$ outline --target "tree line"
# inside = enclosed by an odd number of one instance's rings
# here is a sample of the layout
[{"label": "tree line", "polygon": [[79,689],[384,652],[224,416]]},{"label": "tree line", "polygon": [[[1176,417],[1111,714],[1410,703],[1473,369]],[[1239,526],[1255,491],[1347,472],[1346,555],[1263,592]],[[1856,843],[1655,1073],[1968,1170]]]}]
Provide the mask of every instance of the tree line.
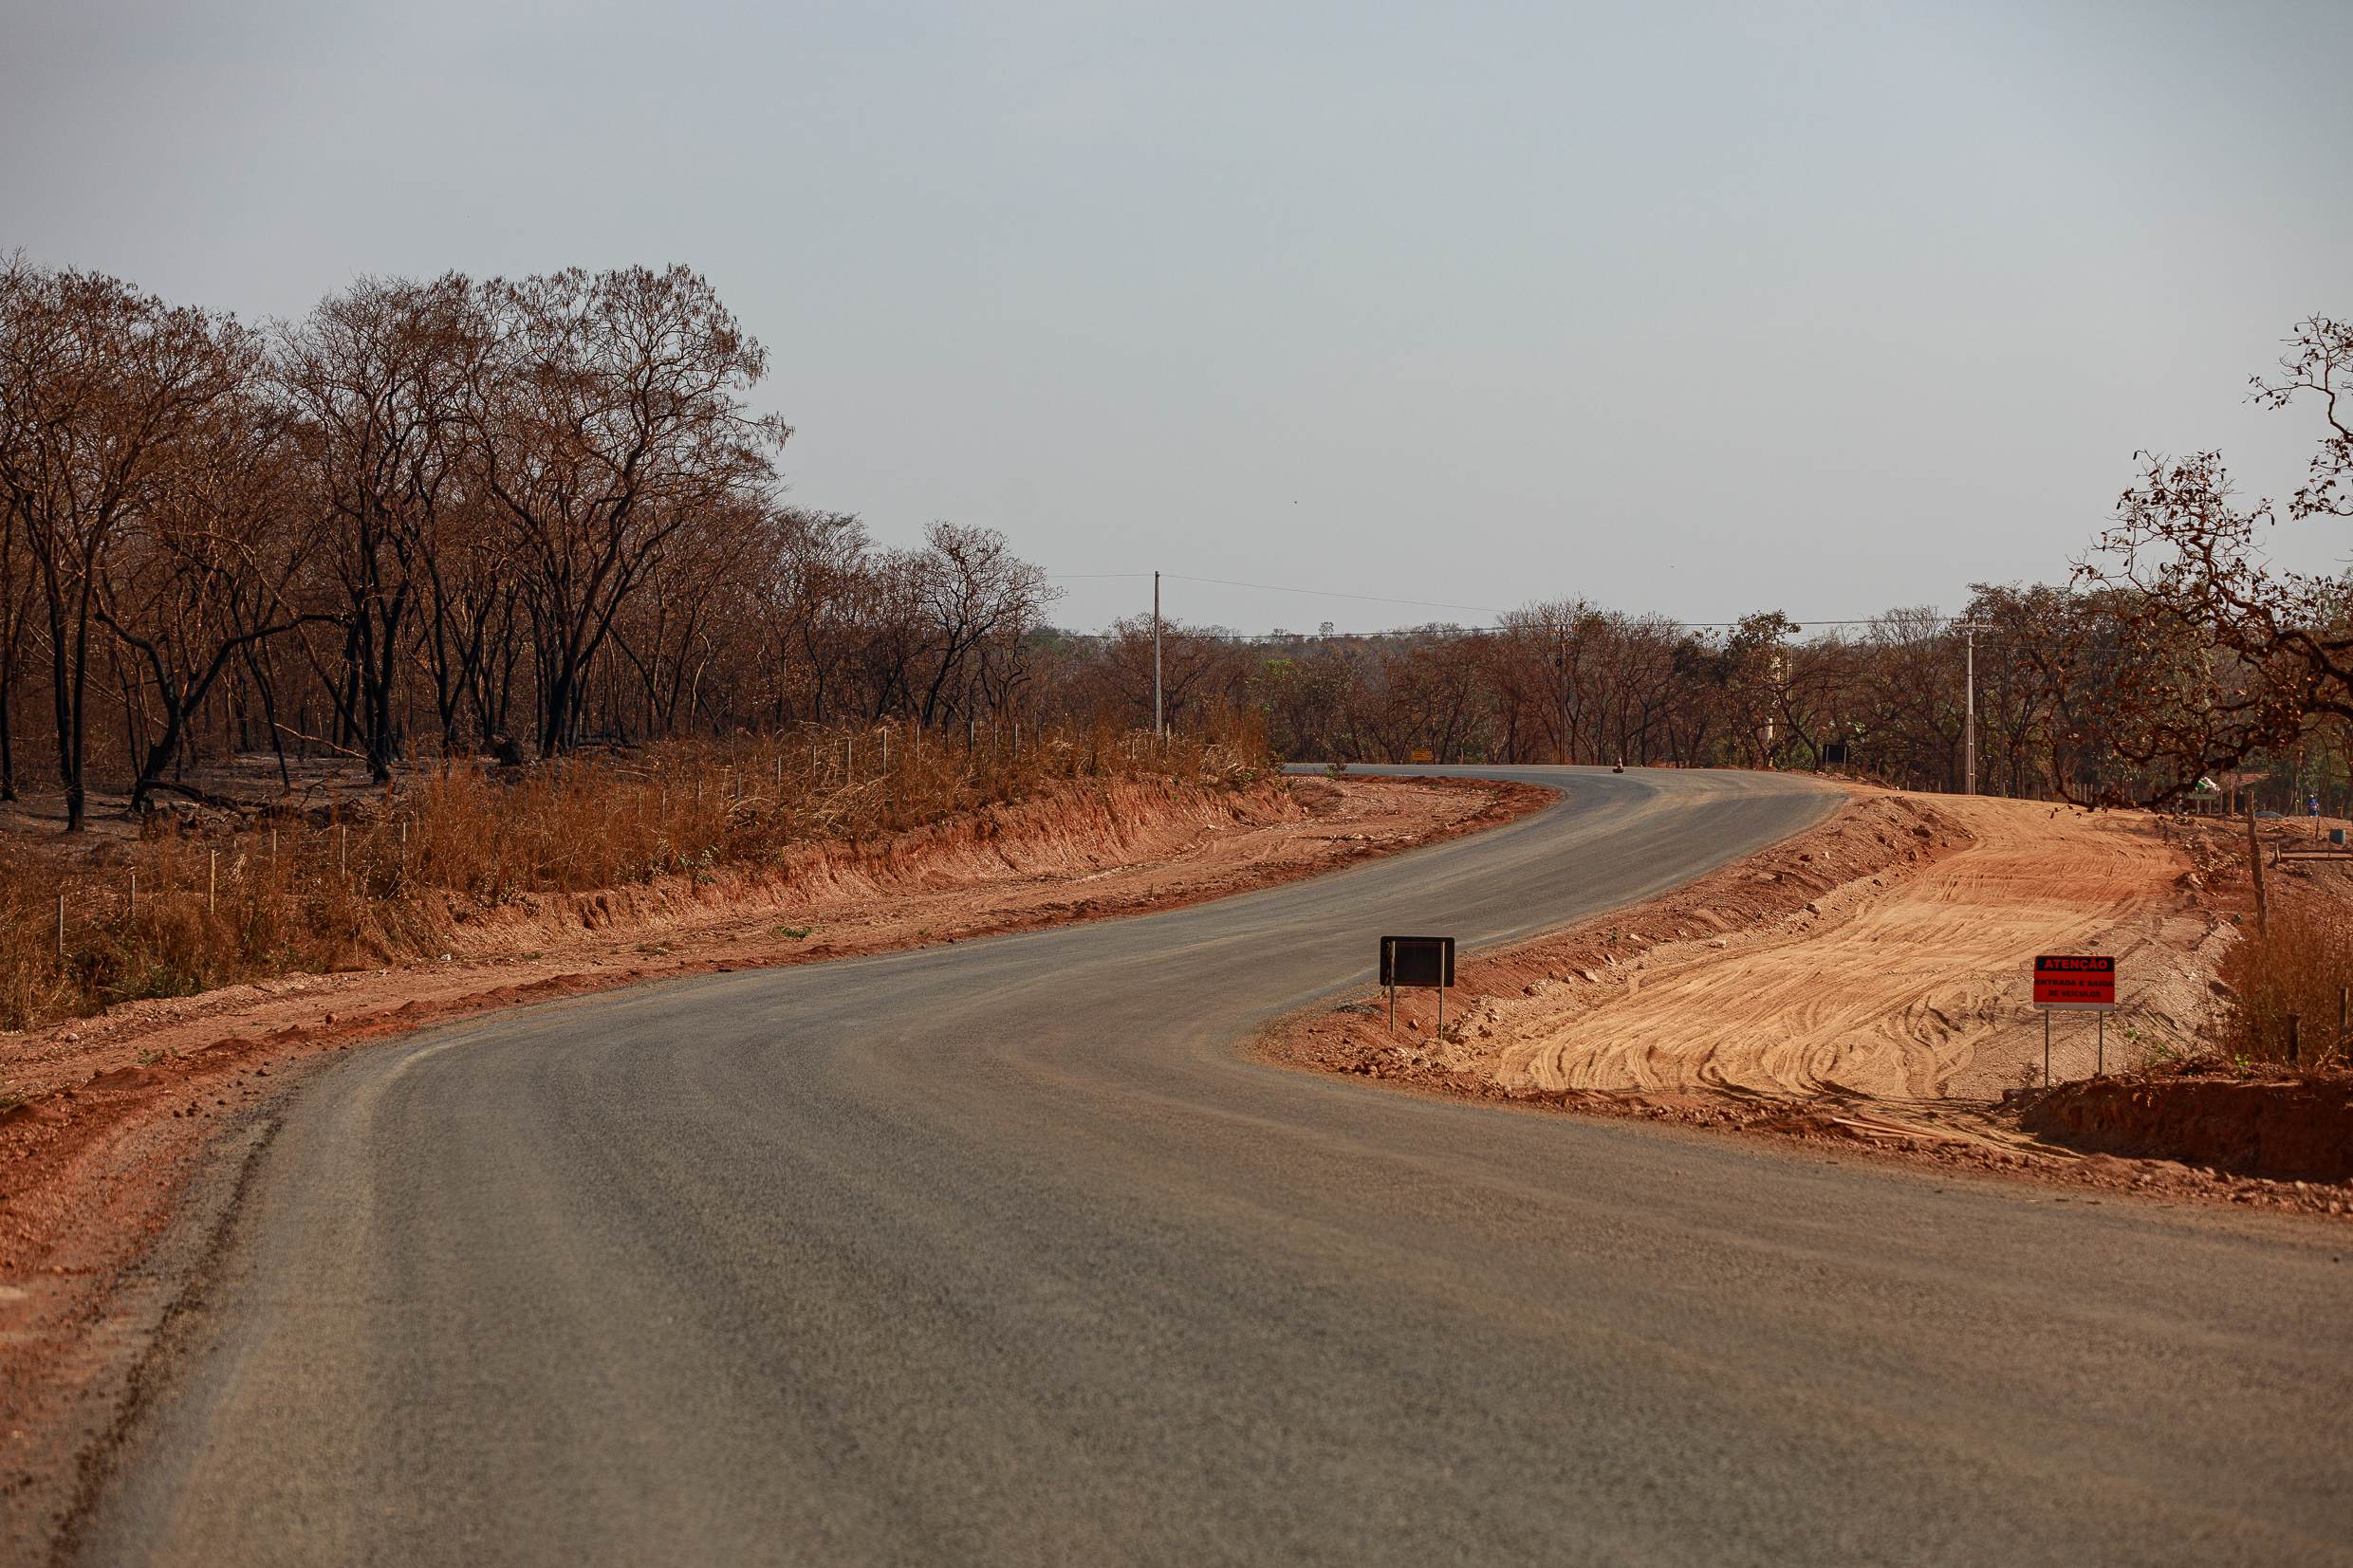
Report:
[{"label": "tree line", "polygon": [[[2318,408],[2322,426],[2302,484],[2284,503],[2241,501],[2219,452],[2139,454],[2140,472],[2063,585],[1977,584],[1958,617],[1918,606],[1809,633],[1774,611],[1721,627],[1693,627],[1570,600],[1529,605],[1490,630],[1436,626],[1387,636],[1251,639],[1188,631],[1163,655],[1180,703],[1194,692],[1263,712],[1277,752],[1295,761],[1399,761],[1421,752],[1451,762],[1566,762],[1850,768],[1913,788],[1955,791],[1973,786],[1983,792],[2101,804],[2173,804],[2187,797],[2293,812],[2315,801],[2334,814],[2353,814],[2353,573],[2305,575],[2275,568],[2265,552],[2270,524],[2353,518],[2353,323],[2316,315],[2297,323],[2274,370],[2250,378],[2250,397],[2266,409]],[[1150,673],[1141,622],[1129,620],[1104,641],[1096,684],[1134,704]]]},{"label": "tree line", "polygon": [[[2115,595],[1981,584],[1958,617],[1925,606],[1898,608],[1860,623],[1809,630],[1772,611],[1722,627],[1695,627],[1571,600],[1531,604],[1491,629],[1436,625],[1389,635],[1245,638],[1213,629],[1174,627],[1163,636],[1163,671],[1175,714],[1201,705],[1247,707],[1263,715],[1274,751],[1292,762],[1400,762],[1425,752],[1436,762],[1820,768],[1870,775],[1905,787],[1957,793],[1970,787],[1968,725],[1973,699],[1977,731],[1975,788],[1987,794],[2084,801],[2152,795],[2173,780],[2165,765],[2129,756],[2119,743],[2114,695],[2125,656]],[[1148,710],[1152,664],[1149,620],[1132,619],[1071,657],[1073,682],[1134,710]],[[2344,792],[2343,747],[2307,746],[2304,777],[2331,769]]]},{"label": "tree line", "polygon": [[[383,782],[404,759],[491,751],[511,758],[650,740],[889,722],[950,730],[1076,720],[1150,722],[1154,625],[1140,615],[1086,636],[1051,627],[1049,579],[993,530],[936,522],[914,549],[880,544],[858,517],[789,506],[778,465],[792,431],[748,401],[769,360],[702,277],[682,267],[500,279],[361,279],[297,321],[258,324],[147,296],[120,279],[0,257],[0,792],[54,779],[79,829],[94,775],[125,782],[138,811],[196,764],[231,753],[348,756]],[[2307,791],[2343,800],[2353,702],[2353,614],[2347,581],[2268,573],[2259,548],[2270,507],[2236,506],[2218,454],[2143,458],[2144,471],[2067,585],[1978,585],[1957,618],[1917,607],[1811,632],[1774,611],[1703,628],[1566,599],[1529,604],[1491,628],[1247,637],[1216,628],[1163,625],[1158,664],[1172,720],[1253,715],[1283,759],[1838,767],[1924,789],[1967,788],[1972,689],[1980,791],[2086,801],[2167,800],[2219,773],[2288,801]],[[2289,516],[2347,516],[2349,329],[2314,317],[2254,395],[2277,407],[2317,398],[2327,431]]]},{"label": "tree line", "polygon": [[129,777],[135,809],[203,752],[322,749],[359,758],[380,782],[402,757],[489,748],[551,754],[590,742],[902,714],[935,726],[1004,710],[1024,681],[1025,646],[1052,590],[991,531],[936,523],[915,550],[880,547],[856,519],[785,506],[777,463],[791,430],[746,402],[768,360],[703,278],[681,267],[514,279],[361,280],[297,321],[253,327],[215,311],[170,304],[110,276],[33,266],[19,253],[0,261],[0,792],[14,799],[29,765],[54,773],[79,829],[95,761]]}]

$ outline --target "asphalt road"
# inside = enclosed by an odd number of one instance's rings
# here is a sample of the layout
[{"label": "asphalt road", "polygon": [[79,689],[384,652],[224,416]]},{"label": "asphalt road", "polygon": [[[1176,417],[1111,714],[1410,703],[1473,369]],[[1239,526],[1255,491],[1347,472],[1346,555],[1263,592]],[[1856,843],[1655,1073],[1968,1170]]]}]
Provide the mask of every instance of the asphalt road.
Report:
[{"label": "asphalt road", "polygon": [[1187,911],[822,967],[715,976],[514,1012],[358,1054],[308,1081],[257,1169],[234,1231],[82,1536],[86,1562],[194,1564],[2353,1563],[2353,1272],[2341,1233],[1910,1175],[1696,1134],[1409,1097],[1250,1063],[1233,1047],[1257,1024],[1367,976],[1376,935],[1392,929],[1494,943],[1643,895],[1815,821],[1825,796],[1767,775],[1568,772],[1566,803],[1505,828],[1313,880]]}]

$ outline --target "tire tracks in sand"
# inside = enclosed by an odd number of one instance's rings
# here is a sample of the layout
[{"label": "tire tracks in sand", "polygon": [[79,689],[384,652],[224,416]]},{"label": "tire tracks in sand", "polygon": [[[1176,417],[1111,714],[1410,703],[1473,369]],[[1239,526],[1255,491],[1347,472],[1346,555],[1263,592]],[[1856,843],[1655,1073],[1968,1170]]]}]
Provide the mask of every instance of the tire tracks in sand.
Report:
[{"label": "tire tracks in sand", "polygon": [[[1522,1011],[1490,1071],[1503,1088],[1637,1090],[1783,1097],[1848,1096],[1895,1102],[1992,1098],[2042,1062],[2042,1017],[2029,1009],[2029,960],[2039,951],[2101,951],[2120,957],[2121,1017],[2180,1034],[2195,1028],[2214,958],[2231,936],[2176,883],[2190,863],[2143,813],[2084,813],[2030,802],[1936,796],[1933,807],[1973,836],[1970,846],[1881,888],[1861,877],[1819,897],[1810,916],[1775,929],[1729,933],[1718,950],[1679,945],[1652,951],[1618,993],[1570,1016],[1547,1020]],[[2089,1021],[2062,1024],[2064,1067],[2089,1073],[2096,1047]],[[2113,1066],[2128,1047],[2111,1029],[2108,1061]]]}]

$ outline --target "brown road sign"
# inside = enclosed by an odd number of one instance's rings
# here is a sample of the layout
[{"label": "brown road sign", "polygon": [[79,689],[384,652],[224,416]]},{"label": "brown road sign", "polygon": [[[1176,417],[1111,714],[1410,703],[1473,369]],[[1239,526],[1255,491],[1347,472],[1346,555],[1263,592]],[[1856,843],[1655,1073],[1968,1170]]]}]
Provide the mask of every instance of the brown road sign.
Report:
[{"label": "brown road sign", "polygon": [[1388,991],[1391,1034],[1396,1030],[1396,991],[1399,987],[1437,988],[1439,1034],[1444,1037],[1444,990],[1454,983],[1454,938],[1446,937],[1382,936],[1380,945],[1379,984]]},{"label": "brown road sign", "polygon": [[1380,940],[1379,983],[1384,987],[1444,988],[1454,985],[1454,940],[1451,937],[1383,936]]}]

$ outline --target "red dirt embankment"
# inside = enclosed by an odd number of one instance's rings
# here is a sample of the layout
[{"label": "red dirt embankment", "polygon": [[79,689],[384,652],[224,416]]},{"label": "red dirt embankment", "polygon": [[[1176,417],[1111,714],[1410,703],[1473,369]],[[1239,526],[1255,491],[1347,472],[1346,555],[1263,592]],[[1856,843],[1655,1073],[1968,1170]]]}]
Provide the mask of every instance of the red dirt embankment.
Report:
[{"label": "red dirt embankment", "polygon": [[[1827,1075],[1866,1077],[1873,1064],[1848,1062],[1858,1026],[1840,1012],[1855,989],[1847,974],[1822,981],[1820,951],[1866,921],[1877,901],[1929,878],[1975,840],[1940,801],[1880,791],[1861,795],[1821,826],[1653,899],[1508,949],[1463,959],[1439,1037],[1435,992],[1407,990],[1397,997],[1398,1036],[1390,1036],[1385,1006],[1369,999],[1306,1021],[1287,1058],[1307,1065],[1466,1092],[1601,1090],[1673,1098],[1725,1091],[1753,1097],[1831,1088]],[[1786,967],[1830,1005],[1829,1017],[1803,992],[1788,1004],[1806,1016],[1773,1034],[1773,1042],[1810,1029],[1823,1039],[1797,1068],[1741,1073],[1762,1050],[1727,1061],[1726,1043],[1758,1029],[1764,1001],[1783,988],[1750,972],[1758,953],[1789,955]],[[1863,933],[1874,961],[1893,950]],[[1714,984],[1708,995],[1685,995],[1696,980]],[[1574,1030],[1580,1037],[1573,1051],[1560,1042]]]},{"label": "red dirt embankment", "polygon": [[2353,1180],[2353,1074],[2338,1070],[2262,1082],[2171,1075],[2098,1078],[2023,1095],[2022,1127],[2030,1132],[2088,1151],[2179,1161],[2233,1172],[2325,1182]]},{"label": "red dirt embankment", "polygon": [[0,1282],[39,1264],[59,1232],[43,1218],[84,1159],[100,1158],[130,1123],[213,1118],[259,1089],[234,1080],[290,1056],[410,1030],[454,1016],[686,974],[809,963],[1175,907],[1273,884],[1504,821],[1552,799],[1548,790],[1466,781],[1299,779],[1226,791],[1138,781],[1075,784],[1028,802],[866,843],[809,846],[772,871],[720,870],[593,894],[527,895],[487,908],[450,900],[456,932],[445,962],[329,975],[289,974],[187,998],[142,999],[43,1030],[0,1037],[0,1074],[20,1102],[0,1117]]}]

